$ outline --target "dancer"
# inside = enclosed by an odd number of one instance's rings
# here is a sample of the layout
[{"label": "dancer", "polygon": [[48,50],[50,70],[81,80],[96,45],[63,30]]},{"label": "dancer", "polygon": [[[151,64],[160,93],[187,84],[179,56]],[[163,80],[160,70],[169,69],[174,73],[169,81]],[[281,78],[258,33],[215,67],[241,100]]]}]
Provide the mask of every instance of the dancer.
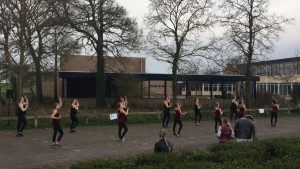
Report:
[{"label": "dancer", "polygon": [[202,118],[202,115],[200,111],[201,105],[199,103],[199,98],[196,98],[194,101],[193,107],[195,114],[195,125],[200,125],[200,122]]},{"label": "dancer", "polygon": [[271,118],[270,122],[271,120],[271,125],[272,127],[276,127],[277,119],[277,115],[279,111],[279,105],[276,98],[274,98],[272,102],[272,109],[271,114]]},{"label": "dancer", "polygon": [[234,132],[232,128],[230,123],[228,122],[227,118],[224,118],[222,121],[222,125],[219,127],[217,136],[219,139],[220,143],[222,143],[227,142],[231,140],[231,138],[234,138]]},{"label": "dancer", "polygon": [[[57,103],[54,103],[52,111],[52,115],[51,116],[54,132],[53,131],[52,143],[52,147],[57,148],[55,147],[60,147],[60,141],[62,138],[64,134],[61,126],[60,125],[60,121],[61,117],[60,112],[60,108],[62,107],[62,103],[61,98],[59,98]],[[59,135],[57,139],[56,138],[57,132],[59,132]]]},{"label": "dancer", "polygon": [[245,116],[246,108],[245,104],[244,103],[244,102],[242,98],[239,102],[238,106],[239,108],[239,112],[238,117],[239,119]]},{"label": "dancer", "polygon": [[[128,128],[126,124],[127,117],[129,109],[129,107],[126,107],[126,104],[124,98],[123,99],[122,98],[118,104],[118,135],[121,142],[124,142],[125,140],[125,138],[124,137],[128,130]],[[122,134],[122,129],[124,129],[124,130]]]},{"label": "dancer", "polygon": [[234,97],[231,102],[230,111],[230,119],[232,123],[233,119],[233,114],[235,116],[234,121],[236,121],[238,114],[237,110],[238,108],[238,103],[236,99],[236,95],[234,95]]},{"label": "dancer", "polygon": [[[174,118],[173,131],[174,136],[180,136],[180,133],[182,129],[183,125],[181,119],[181,115],[183,115],[187,114],[187,112],[183,113],[182,114],[181,108],[181,104],[178,100],[175,105],[175,114]],[[178,132],[175,132],[176,127],[177,123],[180,125]]]},{"label": "dancer", "polygon": [[78,123],[77,112],[79,108],[79,104],[78,100],[74,99],[72,99],[71,106],[70,114],[71,122],[70,132],[75,132],[75,129]]},{"label": "dancer", "polygon": [[220,106],[219,102],[215,102],[215,114],[214,118],[215,122],[215,133],[219,132],[218,131],[217,128],[218,130],[218,125],[221,126],[221,115],[223,114],[221,109]]},{"label": "dancer", "polygon": [[28,108],[29,104],[28,100],[26,96],[21,96],[18,101],[18,104],[16,109],[17,121],[17,135],[15,136],[19,137],[23,137],[24,136],[23,133],[22,133],[25,128],[27,124],[26,115],[26,111]]},{"label": "dancer", "polygon": [[170,110],[172,106],[172,104],[169,97],[167,96],[166,96],[163,102],[163,108],[164,106],[163,115],[162,127],[167,128],[168,126],[169,121],[170,117]]},{"label": "dancer", "polygon": [[159,141],[155,143],[154,150],[154,152],[172,152],[173,148],[172,144],[168,141],[166,137],[167,135],[167,130],[165,129],[161,129],[159,133],[160,140]]}]

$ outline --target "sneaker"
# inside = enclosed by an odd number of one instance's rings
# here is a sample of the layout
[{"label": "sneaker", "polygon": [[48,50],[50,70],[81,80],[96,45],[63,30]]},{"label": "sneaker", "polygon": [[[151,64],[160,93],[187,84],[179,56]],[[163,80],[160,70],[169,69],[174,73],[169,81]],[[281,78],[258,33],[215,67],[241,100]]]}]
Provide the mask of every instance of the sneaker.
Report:
[{"label": "sneaker", "polygon": [[175,133],[174,136],[179,137],[179,134]]},{"label": "sneaker", "polygon": [[19,133],[19,137],[23,137],[25,136],[21,133]]},{"label": "sneaker", "polygon": [[124,138],[122,138],[121,140],[122,144],[126,139]]},{"label": "sneaker", "polygon": [[54,142],[51,146],[53,148],[57,148],[57,146]]},{"label": "sneaker", "polygon": [[182,134],[178,133],[177,132],[177,136],[180,136]]},{"label": "sneaker", "polygon": [[20,137],[20,133],[18,133],[17,132],[16,137]]}]

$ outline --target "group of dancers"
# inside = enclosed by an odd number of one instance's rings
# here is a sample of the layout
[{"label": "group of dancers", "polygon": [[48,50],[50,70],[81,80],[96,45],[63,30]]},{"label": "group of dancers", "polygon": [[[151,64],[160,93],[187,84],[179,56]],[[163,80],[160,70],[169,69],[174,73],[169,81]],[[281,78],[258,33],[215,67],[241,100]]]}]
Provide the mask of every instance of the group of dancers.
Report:
[{"label": "group of dancers", "polygon": [[[60,124],[60,121],[62,117],[60,113],[60,109],[62,106],[62,101],[60,97],[57,102],[53,104],[51,117],[53,129],[52,144],[53,147],[60,147],[60,142],[64,134],[63,130]],[[126,96],[120,98],[117,104],[118,122],[118,135],[120,142],[124,142],[126,133],[128,132],[128,128],[126,124],[128,114],[129,110],[128,101]],[[23,131],[27,125],[26,114],[29,104],[29,102],[26,96],[22,96],[18,101],[16,112],[17,116],[17,137],[23,137]],[[242,98],[238,101],[235,95],[231,102],[230,111],[230,119],[233,123],[233,115],[235,121],[245,116],[246,107]],[[222,116],[223,112],[220,106],[220,102],[215,102],[214,112],[215,128],[215,132],[221,135],[220,128],[227,128],[232,130],[229,121],[224,117],[222,121]],[[181,116],[187,114],[187,112],[182,112],[181,108],[182,108],[180,101],[175,102],[174,110],[175,112],[173,126],[173,135],[178,137],[181,133],[183,126]],[[170,111],[173,106],[170,97],[166,96],[163,101],[163,112],[162,127],[167,129],[170,119]],[[78,123],[77,113],[79,108],[79,101],[73,98],[71,102],[70,117],[71,121],[70,132],[73,133],[76,131],[75,129]],[[199,98],[193,100],[194,120],[196,126],[200,125],[202,119],[201,106]],[[270,122],[272,127],[275,127],[277,122],[277,115],[279,111],[279,105],[277,99],[273,99],[272,104],[271,118]],[[176,131],[177,124],[179,124],[179,129]]]},{"label": "group of dancers", "polygon": [[[53,130],[52,143],[52,147],[60,147],[60,142],[64,134],[63,130],[60,123],[60,120],[62,117],[60,113],[60,109],[62,106],[62,102],[61,98],[58,98],[58,101],[53,104],[52,109],[51,117],[52,121]],[[29,104],[29,102],[26,96],[21,96],[18,100],[16,111],[17,119],[17,137],[24,137],[23,132],[27,124],[26,116],[26,112],[28,108]],[[75,99],[72,99],[71,104],[70,115],[71,121],[70,132],[73,133],[75,132],[75,129],[78,123],[77,112],[79,108],[79,101]],[[59,134],[57,138],[57,133],[59,133]]]}]

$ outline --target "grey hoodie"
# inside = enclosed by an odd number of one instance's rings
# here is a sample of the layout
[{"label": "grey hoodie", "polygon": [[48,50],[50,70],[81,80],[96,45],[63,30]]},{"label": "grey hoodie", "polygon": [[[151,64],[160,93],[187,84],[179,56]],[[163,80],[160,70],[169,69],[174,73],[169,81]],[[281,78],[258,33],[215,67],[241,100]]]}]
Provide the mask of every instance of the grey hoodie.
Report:
[{"label": "grey hoodie", "polygon": [[242,118],[239,119],[236,123],[234,128],[235,138],[240,139],[250,139],[256,135],[256,125],[254,117],[250,115],[247,115]]}]

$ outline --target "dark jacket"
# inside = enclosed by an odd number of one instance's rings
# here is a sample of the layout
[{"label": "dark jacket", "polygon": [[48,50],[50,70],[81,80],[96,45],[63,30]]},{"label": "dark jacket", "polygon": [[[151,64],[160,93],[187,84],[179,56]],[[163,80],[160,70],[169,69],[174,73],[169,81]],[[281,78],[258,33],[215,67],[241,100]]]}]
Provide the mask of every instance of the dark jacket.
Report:
[{"label": "dark jacket", "polygon": [[254,119],[251,115],[252,118],[248,118],[251,116],[248,117],[246,116],[242,118],[241,118],[237,121],[234,129],[235,137],[235,138],[240,139],[250,139],[256,135],[256,128]]},{"label": "dark jacket", "polygon": [[168,141],[165,139],[161,139],[160,141],[156,142],[154,148],[154,152],[172,152],[173,148],[172,144]]}]

